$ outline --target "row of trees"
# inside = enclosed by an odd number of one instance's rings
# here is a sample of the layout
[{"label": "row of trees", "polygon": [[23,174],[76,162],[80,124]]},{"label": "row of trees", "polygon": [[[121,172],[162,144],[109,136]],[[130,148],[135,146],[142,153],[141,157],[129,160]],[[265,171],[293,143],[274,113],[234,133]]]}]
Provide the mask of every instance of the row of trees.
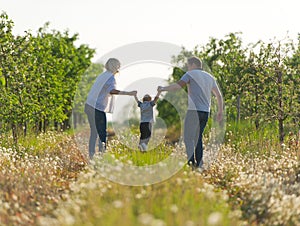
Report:
[{"label": "row of trees", "polygon": [[26,134],[29,129],[33,129],[38,132],[44,131],[50,126],[65,128],[69,127],[73,104],[74,97],[77,87],[82,75],[89,66],[95,51],[86,45],[75,46],[78,39],[78,34],[70,35],[68,31],[62,33],[54,30],[48,31],[48,24],[38,30],[35,35],[28,31],[21,35],[14,36],[12,32],[13,22],[8,17],[6,13],[1,13],[0,18],[0,102],[1,107],[0,116],[0,125],[2,131],[11,131],[16,142],[20,133]]},{"label": "row of trees", "polygon": [[[278,127],[279,140],[283,141],[285,132],[284,125],[299,130],[300,124],[300,35],[298,37],[297,43],[291,39],[287,38],[280,40],[273,40],[268,43],[258,41],[257,43],[244,46],[238,33],[231,33],[223,39],[210,38],[210,42],[203,46],[196,46],[193,51],[188,51],[183,48],[182,52],[174,58],[174,62],[179,65],[184,65],[188,56],[195,55],[202,59],[204,63],[204,69],[215,76],[220,86],[224,96],[227,114],[227,119],[239,121],[242,119],[249,119],[255,124],[256,128],[260,128],[267,123],[275,123]],[[159,116],[166,119],[166,122],[177,121],[176,114],[168,112],[166,109],[171,109],[166,101],[162,101],[158,105]],[[186,68],[183,66],[174,69],[170,82],[178,80],[183,74]]]},{"label": "row of trees", "polygon": [[[25,136],[29,128],[38,132],[44,131],[51,126],[58,127],[65,129],[70,127],[70,119],[73,109],[74,121],[82,121],[84,102],[88,91],[96,75],[103,71],[103,65],[90,63],[95,51],[86,45],[75,46],[79,34],[70,35],[68,31],[62,33],[54,30],[49,33],[48,24],[38,30],[35,35],[27,31],[21,36],[14,36],[12,32],[13,23],[6,14],[2,12],[0,19],[0,127],[1,131],[12,131],[15,141],[21,131]],[[284,125],[299,129],[300,115],[300,34],[296,43],[288,38],[281,40],[274,40],[267,43],[260,41],[254,44],[244,45],[238,33],[231,33],[219,40],[212,37],[206,45],[196,47],[191,52],[183,48],[181,53],[173,58],[175,63],[183,67],[175,67],[170,78],[170,82],[177,81],[184,73],[186,69],[184,65],[188,56],[195,55],[202,59],[206,70],[213,74],[217,79],[223,93],[226,106],[227,118],[233,120],[250,119],[258,129],[266,122],[277,123],[280,142],[284,140]],[[179,122],[178,109],[173,109],[170,105],[171,100],[178,97],[168,93],[164,101],[158,103],[159,116],[169,125]],[[186,100],[173,100],[178,103],[178,107],[186,107]]]}]

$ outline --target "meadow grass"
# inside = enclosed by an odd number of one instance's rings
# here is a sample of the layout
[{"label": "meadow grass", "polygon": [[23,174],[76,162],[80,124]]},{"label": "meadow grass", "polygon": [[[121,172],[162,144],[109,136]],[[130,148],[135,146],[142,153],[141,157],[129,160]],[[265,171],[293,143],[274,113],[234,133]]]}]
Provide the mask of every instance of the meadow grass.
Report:
[{"label": "meadow grass", "polygon": [[229,124],[227,127],[226,142],[221,150],[217,159],[205,176],[211,184],[228,191],[230,206],[239,206],[242,211],[242,218],[247,221],[249,225],[300,225],[300,154],[299,135],[291,133],[287,134],[284,143],[280,143],[277,136],[277,131],[273,125],[268,125],[261,129],[256,130],[252,124],[247,123],[241,124]]},{"label": "meadow grass", "polygon": [[[18,148],[14,148],[10,137],[6,136],[1,138],[0,153],[0,225],[120,225],[265,225],[300,225],[300,157],[299,136],[295,134],[288,134],[283,144],[279,143],[272,127],[262,130],[255,130],[250,123],[241,125],[229,124],[226,133],[225,142],[221,147],[217,157],[206,171],[198,173],[183,164],[180,170],[170,177],[159,182],[140,186],[123,185],[112,181],[102,175],[100,171],[86,160],[86,151],[81,150],[72,133],[67,134],[54,132],[44,133],[37,136],[32,135],[20,140]],[[118,139],[110,139],[107,154],[113,171],[116,162],[140,167],[153,165],[165,160],[171,155],[182,157],[182,147],[164,142],[152,146],[148,152],[142,153],[137,150],[138,136],[125,134],[125,141],[132,139],[133,145],[122,142]],[[80,147],[87,151],[87,143],[83,138],[84,145]],[[133,178],[124,171],[124,177]],[[82,136],[89,136],[86,132],[82,130]]]},{"label": "meadow grass", "polygon": [[[107,151],[103,156],[105,162],[97,163],[97,156],[79,177],[77,181],[71,186],[71,192],[66,202],[62,203],[60,207],[54,212],[55,217],[45,216],[39,218],[39,225],[125,225],[224,225],[241,225],[239,218],[241,214],[239,210],[233,211],[228,204],[228,195],[224,192],[207,183],[204,183],[202,176],[184,164],[179,171],[172,176],[164,180],[146,185],[140,186],[131,186],[114,182],[103,176],[103,171],[107,171],[112,175],[116,169],[121,176],[134,180],[135,174],[130,171],[133,175],[128,175],[128,172],[118,165],[128,164],[132,166],[150,166],[163,161],[171,155],[178,155],[178,158],[182,158],[178,149],[183,147],[166,145],[165,141],[157,146],[149,144],[149,151],[143,152],[137,150],[138,135],[134,135],[128,136],[126,133],[120,136],[124,136],[127,143],[120,142],[120,140],[110,140]],[[100,167],[106,162],[105,169]],[[132,149],[132,141],[135,145]],[[165,172],[156,172],[162,174]],[[150,173],[148,176],[150,181]],[[147,178],[147,171],[145,175]]]},{"label": "meadow grass", "polygon": [[[109,144],[114,148],[111,148],[109,153],[114,156],[118,159],[125,163],[129,163],[134,165],[137,166],[152,165],[160,162],[168,157],[169,157],[173,150],[174,149],[170,146],[166,145],[166,143],[164,142],[155,147],[151,147],[151,142],[148,150],[144,152],[140,151],[137,147],[133,148],[129,148],[129,147],[117,141],[112,141],[112,144]],[[138,138],[137,135],[136,138]]]},{"label": "meadow grass", "polygon": [[20,139],[17,147],[13,144],[12,139],[6,136],[1,140],[0,155],[0,225],[36,225],[38,217],[50,213],[58,204],[62,200],[64,192],[69,189],[70,183],[76,179],[78,174],[86,164],[84,159],[74,144],[72,137],[65,134],[53,132],[38,135],[30,135],[23,139]]},{"label": "meadow grass", "polygon": [[245,154],[252,152],[257,154],[270,155],[275,152],[279,152],[285,148],[295,149],[295,145],[299,143],[299,139],[300,133],[294,132],[285,131],[286,135],[285,138],[284,143],[280,143],[276,124],[267,124],[263,125],[257,129],[254,124],[248,121],[243,121],[239,122],[231,122],[227,123],[226,127],[225,143],[229,145],[233,148],[240,153]]},{"label": "meadow grass", "polygon": [[241,214],[239,210],[233,212],[227,202],[228,198],[227,192],[216,190],[214,186],[205,183],[203,179],[189,168],[185,167],[183,170],[168,180],[163,182],[146,186],[127,186],[114,183],[103,178],[96,172],[91,170],[87,173],[80,177],[78,182],[72,187],[73,192],[70,199],[61,205],[55,212],[57,218],[42,218],[40,222],[43,225],[115,225],[133,226],[136,225],[213,225],[243,225],[239,218]]}]

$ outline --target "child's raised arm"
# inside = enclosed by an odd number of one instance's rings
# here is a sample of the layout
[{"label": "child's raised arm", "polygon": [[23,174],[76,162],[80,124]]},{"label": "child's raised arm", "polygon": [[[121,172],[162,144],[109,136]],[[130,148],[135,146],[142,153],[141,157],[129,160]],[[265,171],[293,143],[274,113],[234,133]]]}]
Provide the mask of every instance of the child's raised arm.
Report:
[{"label": "child's raised arm", "polygon": [[139,102],[138,97],[137,99],[137,94],[135,94],[134,97],[137,103]]},{"label": "child's raised arm", "polygon": [[158,91],[153,101],[155,104],[157,102],[161,93],[161,91]]}]

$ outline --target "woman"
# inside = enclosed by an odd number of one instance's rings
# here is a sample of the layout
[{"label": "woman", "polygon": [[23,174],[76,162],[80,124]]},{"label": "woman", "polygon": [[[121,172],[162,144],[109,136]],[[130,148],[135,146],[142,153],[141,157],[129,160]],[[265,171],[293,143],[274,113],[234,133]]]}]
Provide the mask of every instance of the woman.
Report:
[{"label": "woman", "polygon": [[91,160],[95,153],[95,146],[98,135],[99,137],[99,152],[105,151],[106,147],[106,134],[107,124],[106,113],[112,113],[114,105],[114,100],[113,95],[128,95],[132,96],[136,95],[137,91],[129,91],[131,92],[117,90],[115,76],[119,71],[121,65],[119,60],[114,58],[109,58],[105,65],[106,71],[99,75],[93,85],[88,95],[85,106],[85,113],[87,114],[90,127],[89,152],[89,156]]}]

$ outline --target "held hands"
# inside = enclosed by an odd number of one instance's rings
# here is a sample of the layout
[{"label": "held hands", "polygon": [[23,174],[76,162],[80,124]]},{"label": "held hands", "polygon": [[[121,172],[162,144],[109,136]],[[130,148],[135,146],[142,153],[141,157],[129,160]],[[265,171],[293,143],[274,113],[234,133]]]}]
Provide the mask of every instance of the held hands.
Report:
[{"label": "held hands", "polygon": [[122,95],[126,95],[133,96],[137,94],[137,91],[125,91],[113,90],[109,93],[111,94]]},{"label": "held hands", "polygon": [[130,91],[132,92],[128,92],[128,95],[132,96],[136,96],[137,95],[137,91]]},{"label": "held hands", "polygon": [[160,95],[162,91],[158,90],[157,91],[156,97],[157,96],[159,96]]},{"label": "held hands", "polygon": [[158,86],[157,90],[160,94],[163,90],[164,91],[162,86]]}]

